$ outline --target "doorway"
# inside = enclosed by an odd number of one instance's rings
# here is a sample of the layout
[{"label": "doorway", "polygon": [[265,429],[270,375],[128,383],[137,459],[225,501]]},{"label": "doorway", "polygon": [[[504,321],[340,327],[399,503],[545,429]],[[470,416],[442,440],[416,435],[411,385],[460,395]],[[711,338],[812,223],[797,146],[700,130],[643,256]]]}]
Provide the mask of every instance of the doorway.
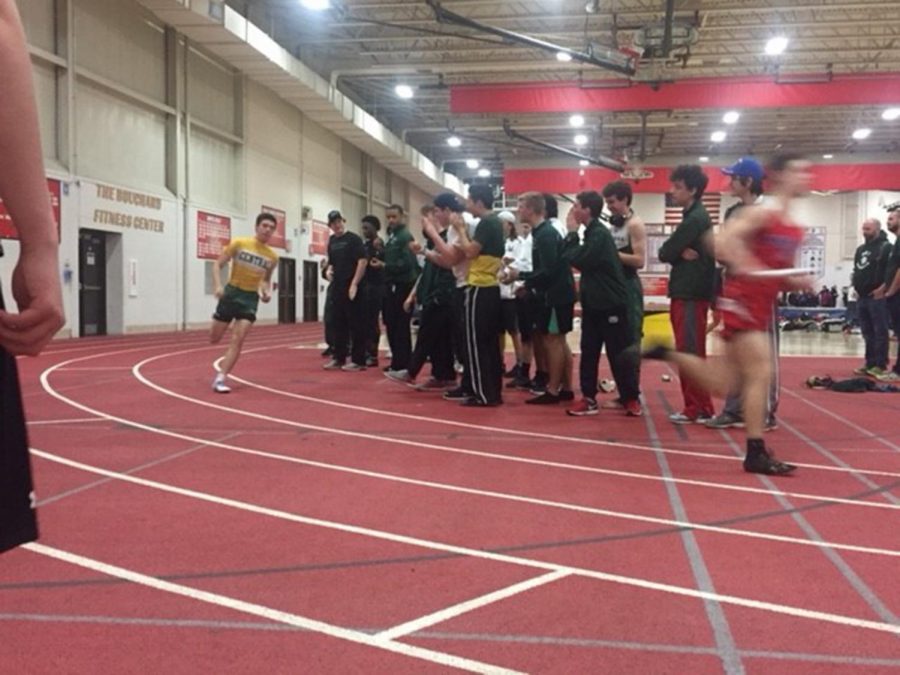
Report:
[{"label": "doorway", "polygon": [[79,336],[107,335],[107,318],[106,314],[107,298],[106,267],[106,233],[90,230],[79,230]]},{"label": "doorway", "polygon": [[318,303],[319,267],[318,263],[314,261],[303,261],[303,268],[302,282],[303,292],[303,322],[315,322],[319,320]]},{"label": "doorway", "polygon": [[296,322],[296,261],[291,258],[285,258],[283,257],[279,259],[278,268],[278,323],[283,324]]}]

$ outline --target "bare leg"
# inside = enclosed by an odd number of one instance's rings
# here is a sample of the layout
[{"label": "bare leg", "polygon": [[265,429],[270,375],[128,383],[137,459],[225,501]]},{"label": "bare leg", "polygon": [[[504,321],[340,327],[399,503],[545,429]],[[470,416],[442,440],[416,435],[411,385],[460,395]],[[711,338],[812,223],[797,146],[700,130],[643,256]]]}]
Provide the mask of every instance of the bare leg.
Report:
[{"label": "bare leg", "polygon": [[546,336],[540,333],[535,333],[533,336],[533,347],[535,366],[536,372],[548,372],[548,364],[546,352]]},{"label": "bare leg", "polygon": [[229,374],[236,363],[240,355],[244,340],[253,322],[243,319],[234,321],[234,327],[232,331],[231,339],[220,367],[220,373],[224,376]]},{"label": "bare leg", "polygon": [[562,382],[564,378],[564,371],[566,363],[566,347],[564,335],[548,335],[542,336],[546,350],[548,381],[547,391],[552,394],[558,394]]},{"label": "bare leg", "polygon": [[736,365],[727,362],[720,358],[703,358],[690,354],[674,351],[670,351],[665,358],[677,366],[681,377],[689,379],[707,391],[718,396],[726,396],[738,379],[738,371]]},{"label": "bare leg", "polygon": [[736,335],[729,345],[729,357],[737,364],[741,379],[741,396],[743,403],[743,413],[748,439],[761,439],[764,431],[768,406],[767,401],[771,378],[771,349],[766,334],[761,332],[747,332]]},{"label": "bare leg", "polygon": [[210,331],[210,344],[217,344],[220,342],[230,323],[216,320],[213,320]]}]

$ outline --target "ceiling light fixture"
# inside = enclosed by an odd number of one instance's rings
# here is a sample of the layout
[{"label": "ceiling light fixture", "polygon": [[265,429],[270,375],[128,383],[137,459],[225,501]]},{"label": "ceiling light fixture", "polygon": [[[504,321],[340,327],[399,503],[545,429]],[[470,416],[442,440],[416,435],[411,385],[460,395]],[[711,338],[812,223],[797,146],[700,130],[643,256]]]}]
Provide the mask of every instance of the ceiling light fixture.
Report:
[{"label": "ceiling light fixture", "polygon": [[833,154],[823,154],[822,157],[824,159],[831,159],[833,158]]},{"label": "ceiling light fixture", "polygon": [[556,53],[557,60],[564,63],[571,62],[573,59],[572,55],[566,52],[561,51]]},{"label": "ceiling light fixture", "polygon": [[466,163],[467,168],[474,170],[474,169],[478,169],[480,165],[480,162],[476,159],[468,159],[467,158]]},{"label": "ceiling light fixture", "polygon": [[578,134],[574,136],[574,144],[577,146],[583,146],[588,143],[588,139],[587,135],[583,134]]},{"label": "ceiling light fixture", "polygon": [[330,0],[301,0],[301,4],[308,9],[315,11],[322,11],[328,9],[330,6]]},{"label": "ceiling light fixture", "polygon": [[460,138],[454,135],[447,138],[447,143],[449,147],[457,148],[461,146],[462,142]]},{"label": "ceiling light fixture", "polygon": [[740,117],[740,113],[736,111],[729,111],[724,114],[723,119],[723,123],[731,125],[736,124]]},{"label": "ceiling light fixture", "polygon": [[788,38],[783,36],[777,36],[768,40],[765,46],[765,54],[774,56],[782,54],[786,49],[789,43]]},{"label": "ceiling light fixture", "polygon": [[404,84],[397,84],[394,89],[395,93],[399,98],[404,99],[409,99],[413,98],[414,94],[414,90],[410,85]]},{"label": "ceiling light fixture", "polygon": [[589,166],[590,162],[587,160],[579,160],[579,165],[583,167]]},{"label": "ceiling light fixture", "polygon": [[721,130],[717,130],[712,133],[710,137],[710,140],[715,143],[721,143],[725,141],[727,137],[727,133]]},{"label": "ceiling light fixture", "polygon": [[577,128],[583,126],[585,121],[583,116],[579,114],[574,114],[570,116],[569,121],[570,126]]},{"label": "ceiling light fixture", "polygon": [[867,139],[870,135],[872,130],[868,128],[859,128],[854,130],[851,137],[855,140],[863,140]]},{"label": "ceiling light fixture", "polygon": [[893,107],[885,110],[882,114],[882,119],[886,121],[892,121],[897,120],[900,116],[900,107]]},{"label": "ceiling light fixture", "polygon": [[700,162],[703,163],[710,161],[708,156],[700,156],[699,159]]},{"label": "ceiling light fixture", "polygon": [[491,176],[491,172],[488,168],[483,168],[478,171],[478,176],[484,178],[490,177]]}]

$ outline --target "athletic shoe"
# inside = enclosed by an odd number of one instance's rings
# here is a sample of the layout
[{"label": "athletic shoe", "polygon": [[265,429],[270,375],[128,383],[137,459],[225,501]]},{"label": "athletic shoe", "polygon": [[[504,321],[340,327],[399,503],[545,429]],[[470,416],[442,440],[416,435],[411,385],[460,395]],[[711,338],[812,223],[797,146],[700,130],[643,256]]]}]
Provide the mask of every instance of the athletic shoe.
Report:
[{"label": "athletic shoe", "polygon": [[456,384],[456,380],[440,380],[435,378],[431,378],[423,383],[419,384],[409,383],[412,387],[419,391],[444,391],[453,388]]},{"label": "athletic shoe", "polygon": [[669,354],[673,350],[663,345],[659,344],[649,348],[641,353],[641,358],[653,360],[666,360]]},{"label": "athletic shoe", "polygon": [[533,380],[531,384],[530,393],[534,396],[539,396],[547,392],[546,385],[542,385],[535,383]]},{"label": "athletic shoe", "polygon": [[324,357],[329,357],[333,355],[333,350],[331,347],[327,347],[326,349],[321,352],[321,356]]},{"label": "athletic shoe", "polygon": [[694,422],[700,424],[704,425],[712,419],[714,416],[702,413],[695,418]]},{"label": "athletic shoe", "polygon": [[868,367],[864,365],[853,370],[853,373],[857,375],[861,375],[863,376],[868,375],[868,371],[869,369]]},{"label": "athletic shoe", "polygon": [[532,385],[531,380],[530,380],[519,375],[505,385],[507,389],[530,389]]},{"label": "athletic shoe", "polygon": [[323,369],[328,370],[337,370],[341,369],[345,364],[334,359],[332,359],[323,365]]},{"label": "athletic shoe", "polygon": [[213,380],[212,388],[214,392],[223,394],[231,392],[231,388],[225,382],[224,378],[218,376]]},{"label": "athletic shoe", "polygon": [[669,421],[676,424],[691,424],[695,422],[695,419],[690,417],[685,414],[681,412],[677,412],[669,415]]},{"label": "athletic shoe", "polygon": [[474,397],[469,397],[461,401],[460,400],[460,405],[466,407],[496,407],[502,404],[502,400],[498,401],[491,401],[485,402],[478,399]]},{"label": "athletic shoe", "polygon": [[712,418],[705,423],[705,426],[711,429],[744,428],[745,425],[742,419],[739,417],[726,412],[723,412],[717,416]]},{"label": "athletic shoe", "polygon": [[518,376],[520,367],[518,363],[511,368],[505,372],[504,371],[503,377],[508,378],[514,378]]},{"label": "athletic shoe", "polygon": [[566,414],[572,416],[593,416],[599,414],[599,408],[595,399],[583,398],[571,408],[566,410]]},{"label": "athletic shoe", "polygon": [[872,377],[879,378],[884,375],[886,371],[880,367],[874,366],[866,369],[866,374]]},{"label": "athletic shoe", "polygon": [[608,400],[602,403],[600,407],[604,409],[622,409],[625,407],[621,399],[611,399],[613,400]]},{"label": "athletic shoe", "polygon": [[366,371],[366,366],[352,362],[344,365],[341,367],[341,371],[352,372]]},{"label": "athletic shoe", "polygon": [[544,392],[536,396],[525,401],[526,404],[541,405],[549,405],[558,404],[560,400],[559,396],[548,391],[544,391]]},{"label": "athletic shoe", "polygon": [[575,395],[572,390],[564,390],[560,389],[557,395],[558,395],[559,400],[565,402],[574,401]]},{"label": "athletic shoe", "polygon": [[772,431],[777,430],[778,426],[777,420],[773,415],[767,418],[765,425],[765,431]]},{"label": "athletic shoe", "polygon": [[763,474],[768,475],[785,475],[794,471],[797,467],[793,465],[779,461],[766,451],[753,454],[748,454],[743,461],[743,467],[746,472]]},{"label": "athletic shoe", "polygon": [[395,371],[391,370],[384,372],[385,377],[393,381],[405,384],[413,384],[415,380],[409,374],[407,370],[404,369]]},{"label": "athletic shoe", "polygon": [[454,400],[458,401],[467,399],[472,397],[472,394],[461,387],[457,387],[448,391],[444,392],[443,397],[446,400]]},{"label": "athletic shoe", "polygon": [[638,417],[643,415],[643,410],[641,405],[639,401],[635,399],[627,402],[624,405],[626,415],[629,416]]},{"label": "athletic shoe", "polygon": [[889,382],[893,383],[896,382],[900,382],[900,374],[893,371],[889,371],[877,377],[878,380],[884,382]]}]

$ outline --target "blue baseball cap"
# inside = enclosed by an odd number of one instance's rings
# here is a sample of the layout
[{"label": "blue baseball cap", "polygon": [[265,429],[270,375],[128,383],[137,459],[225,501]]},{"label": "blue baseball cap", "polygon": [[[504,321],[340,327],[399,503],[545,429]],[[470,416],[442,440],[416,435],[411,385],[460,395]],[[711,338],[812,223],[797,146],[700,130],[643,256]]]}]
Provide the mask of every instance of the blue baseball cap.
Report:
[{"label": "blue baseball cap", "polygon": [[732,165],[721,169],[722,173],[729,176],[735,176],[749,178],[759,181],[764,180],[765,172],[762,166],[757,160],[747,157],[742,157]]}]

